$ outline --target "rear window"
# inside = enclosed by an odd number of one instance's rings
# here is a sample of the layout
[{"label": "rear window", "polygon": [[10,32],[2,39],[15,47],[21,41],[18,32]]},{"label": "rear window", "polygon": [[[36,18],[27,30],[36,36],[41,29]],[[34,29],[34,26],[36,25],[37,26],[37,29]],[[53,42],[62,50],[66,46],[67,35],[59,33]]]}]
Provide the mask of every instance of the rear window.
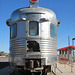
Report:
[{"label": "rear window", "polygon": [[16,24],[12,26],[11,27],[11,32],[10,36],[11,38],[15,38],[17,35],[17,25]]},{"label": "rear window", "polygon": [[34,21],[30,21],[32,22],[29,22],[29,35],[34,36],[38,35],[39,33],[39,26],[38,22]]}]

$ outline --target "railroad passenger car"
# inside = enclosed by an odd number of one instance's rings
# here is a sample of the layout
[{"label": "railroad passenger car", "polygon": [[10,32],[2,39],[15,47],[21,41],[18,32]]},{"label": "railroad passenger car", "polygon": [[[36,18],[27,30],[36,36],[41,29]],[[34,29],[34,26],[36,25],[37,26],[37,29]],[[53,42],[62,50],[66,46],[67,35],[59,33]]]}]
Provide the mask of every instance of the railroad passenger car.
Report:
[{"label": "railroad passenger car", "polygon": [[17,70],[15,69],[20,70],[18,69],[24,70],[22,69],[26,70],[30,70],[30,72],[35,72],[39,71],[41,74],[53,71],[53,67],[55,71],[56,66],[57,56],[57,26],[61,25],[60,24],[60,22],[56,17],[55,13],[51,10],[46,8],[38,7],[38,0],[30,0],[30,6],[28,7],[23,8],[15,10],[12,14],[10,18],[6,22],[7,24],[10,28],[10,56],[9,60],[10,62],[10,66],[11,70]]}]

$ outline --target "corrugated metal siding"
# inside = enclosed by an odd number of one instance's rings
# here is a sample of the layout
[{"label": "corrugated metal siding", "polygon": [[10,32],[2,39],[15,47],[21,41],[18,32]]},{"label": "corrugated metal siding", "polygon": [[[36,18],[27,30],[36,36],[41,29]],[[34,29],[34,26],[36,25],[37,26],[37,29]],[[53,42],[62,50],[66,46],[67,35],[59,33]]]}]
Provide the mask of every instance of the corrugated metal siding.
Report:
[{"label": "corrugated metal siding", "polygon": [[57,43],[56,39],[51,40],[53,39],[41,39],[40,45],[41,47],[41,53],[49,53],[54,55],[55,54],[56,56],[57,52],[56,54],[57,50]]},{"label": "corrugated metal siding", "polygon": [[56,63],[57,59],[57,40],[54,38],[50,38],[52,39],[43,39],[39,40],[42,42],[40,42],[41,50],[41,56],[42,58],[46,58],[45,64],[47,65],[51,65]]},{"label": "corrugated metal siding", "polygon": [[10,55],[15,55],[13,56],[19,55],[23,55],[21,56],[26,55],[26,40],[21,38],[19,39],[11,39],[10,42]]}]

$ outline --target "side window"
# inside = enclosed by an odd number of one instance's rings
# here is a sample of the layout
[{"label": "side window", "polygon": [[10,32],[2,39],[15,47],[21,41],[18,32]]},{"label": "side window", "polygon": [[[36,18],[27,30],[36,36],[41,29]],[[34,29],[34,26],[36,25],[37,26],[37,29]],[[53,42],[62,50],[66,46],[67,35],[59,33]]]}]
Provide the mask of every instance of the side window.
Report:
[{"label": "side window", "polygon": [[50,28],[51,32],[51,37],[54,37],[55,39],[56,35],[56,27],[55,26],[51,24]]},{"label": "side window", "polygon": [[15,38],[17,35],[17,25],[15,23],[12,27],[11,25],[11,33],[10,31],[11,35],[10,33],[10,38]]},{"label": "side window", "polygon": [[30,21],[32,22],[29,22],[29,35],[34,36],[38,35],[39,33],[39,26],[38,22],[34,21]]}]

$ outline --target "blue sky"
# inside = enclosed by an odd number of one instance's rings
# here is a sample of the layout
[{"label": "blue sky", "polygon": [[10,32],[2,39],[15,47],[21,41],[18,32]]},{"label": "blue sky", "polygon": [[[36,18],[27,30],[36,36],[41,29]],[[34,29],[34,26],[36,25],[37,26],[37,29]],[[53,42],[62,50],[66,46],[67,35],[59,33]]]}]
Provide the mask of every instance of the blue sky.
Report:
[{"label": "blue sky", "polygon": [[[58,48],[62,48],[63,47],[68,46],[68,36],[70,36],[70,42],[72,42],[72,38],[74,38],[75,36],[75,0],[39,0],[39,6],[41,7],[48,8],[54,11],[57,17],[57,20],[58,18],[61,22],[61,24],[57,29],[57,36]],[[9,28],[6,24],[6,20],[9,19],[13,11],[19,8],[26,7],[30,6],[29,5],[29,0],[0,0],[0,51],[9,52],[9,39],[10,33]]]}]

